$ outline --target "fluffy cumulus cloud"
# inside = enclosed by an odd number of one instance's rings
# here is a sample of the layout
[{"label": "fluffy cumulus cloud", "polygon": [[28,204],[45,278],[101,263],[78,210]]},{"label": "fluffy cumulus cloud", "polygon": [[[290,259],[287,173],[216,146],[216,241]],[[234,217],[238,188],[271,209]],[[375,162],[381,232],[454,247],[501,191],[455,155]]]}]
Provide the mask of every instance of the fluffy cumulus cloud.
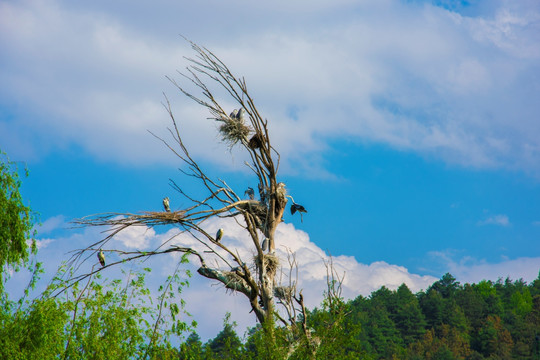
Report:
[{"label": "fluffy cumulus cloud", "polygon": [[[284,286],[295,282],[298,289],[302,289],[309,307],[319,306],[323,298],[323,294],[327,287],[327,266],[330,260],[326,253],[310,240],[308,234],[295,228],[292,224],[282,223],[277,230],[277,246],[276,253],[280,259],[282,268],[277,277]],[[195,275],[190,281],[190,287],[183,292],[187,310],[200,323],[200,334],[204,337],[213,337],[221,325],[221,320],[227,312],[231,312],[234,319],[242,330],[255,324],[255,317],[248,312],[249,304],[242,294],[232,294],[219,283]],[[349,300],[359,295],[367,295],[384,285],[394,290],[405,282],[413,292],[426,288],[436,280],[433,276],[410,274],[406,268],[380,261],[370,264],[359,264],[353,256],[334,256],[332,261],[336,276],[343,279],[343,296]],[[166,248],[173,245],[193,248],[201,253],[208,252],[208,247],[187,233],[179,234],[175,228],[159,235],[140,226],[137,230],[126,232],[120,240],[122,244],[135,248],[139,245],[145,250],[157,247]],[[249,266],[253,266],[254,251],[250,238],[242,228],[232,219],[212,219],[205,224],[205,230],[212,234],[220,228],[224,229],[223,243],[236,252]],[[154,272],[165,276],[170,275],[177,265],[179,254],[171,254],[155,263]],[[227,271],[227,266],[216,257],[205,260],[209,267],[218,266]],[[188,268],[194,273],[200,265],[197,257],[193,256]],[[232,266],[237,266],[226,253],[215,246],[214,248],[219,254],[230,262]],[[294,257],[298,270],[298,277],[294,267],[291,273],[290,261]]]},{"label": "fluffy cumulus cloud", "polygon": [[504,257],[498,262],[490,262],[468,256],[458,257],[451,251],[446,251],[442,252],[433,252],[429,254],[439,261],[437,262],[444,264],[444,268],[454,276],[459,281],[463,283],[474,283],[483,280],[489,280],[496,281],[500,278],[509,278],[513,280],[522,279],[528,282],[535,280],[540,276],[540,257],[522,257],[513,259],[509,259]]},{"label": "fluffy cumulus cloud", "polygon": [[[300,169],[317,168],[327,140],[342,137],[389,144],[394,147],[436,156],[446,161],[472,166],[518,168],[540,174],[537,158],[540,152],[540,126],[536,120],[540,111],[537,100],[540,46],[537,40],[540,12],[534,1],[494,1],[468,12],[455,12],[456,7],[433,5],[429,2],[391,0],[375,2],[328,2],[253,4],[230,2],[209,7],[188,2],[141,2],[128,13],[121,7],[98,1],[84,6],[62,1],[27,0],[22,2],[0,1],[0,44],[5,51],[1,60],[2,104],[8,114],[0,120],[0,139],[10,150],[28,158],[58,146],[77,144],[96,156],[124,163],[168,161],[160,144],[147,134],[146,129],[159,131],[169,124],[161,103],[161,91],[174,92],[163,76],[183,67],[182,55],[194,55],[176,34],[181,33],[209,47],[239,74],[244,75],[265,117],[269,118],[275,144],[286,160]],[[206,145],[214,140],[213,125],[205,120],[206,113],[179,96],[174,99],[175,111],[187,139],[203,136],[191,149],[195,153],[217,162],[223,161],[214,147]]]}]

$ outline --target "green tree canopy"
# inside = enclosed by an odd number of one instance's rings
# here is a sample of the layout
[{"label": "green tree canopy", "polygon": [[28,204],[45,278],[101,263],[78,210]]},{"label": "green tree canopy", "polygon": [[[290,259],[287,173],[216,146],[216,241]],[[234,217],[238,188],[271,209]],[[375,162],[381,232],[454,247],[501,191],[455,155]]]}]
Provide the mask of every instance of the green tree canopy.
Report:
[{"label": "green tree canopy", "polygon": [[[29,247],[34,254],[36,250],[35,242],[32,238],[33,235],[32,230],[35,216],[30,207],[24,205],[20,191],[21,182],[16,164],[10,161],[6,154],[0,150],[0,267],[0,292],[3,291],[6,271],[8,266],[17,267],[28,260],[29,252]],[[28,239],[32,239],[31,245],[28,247]],[[25,168],[25,177],[29,174]]]}]

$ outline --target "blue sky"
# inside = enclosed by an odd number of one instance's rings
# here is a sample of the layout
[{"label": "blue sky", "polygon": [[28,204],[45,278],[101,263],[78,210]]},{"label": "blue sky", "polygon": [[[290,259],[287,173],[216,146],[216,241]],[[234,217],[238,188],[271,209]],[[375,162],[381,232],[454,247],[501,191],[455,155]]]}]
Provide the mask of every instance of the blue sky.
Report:
[{"label": "blue sky", "polygon": [[[303,221],[287,214],[282,230],[283,242],[305,255],[305,277],[324,285],[316,266],[325,250],[335,256],[337,264],[347,273],[346,296],[364,295],[384,284],[394,288],[404,281],[416,292],[449,271],[463,283],[508,276],[533,281],[540,269],[540,9],[536,1],[349,1],[279,1],[264,4],[241,1],[138,1],[94,1],[87,3],[30,0],[26,1],[0,1],[0,147],[12,160],[26,162],[31,174],[22,187],[26,201],[41,215],[41,258],[52,272],[68,251],[99,239],[99,232],[68,228],[71,219],[102,212],[132,212],[160,209],[162,196],[170,196],[173,209],[183,205],[168,183],[170,178],[196,190],[178,171],[180,164],[147,130],[166,137],[170,122],[162,105],[164,91],[168,95],[190,151],[210,173],[223,178],[240,193],[248,186],[256,187],[239,151],[228,152],[204,110],[180,95],[164,75],[174,76],[188,64],[183,57],[195,55],[180,34],[214,51],[238,76],[244,76],[260,110],[269,121],[273,143],[282,155],[281,177],[296,200],[309,210]],[[167,234],[170,229],[128,234],[118,243],[129,248],[145,248]],[[218,313],[237,306],[240,325],[249,323],[237,296],[215,306]],[[203,281],[193,284],[192,303],[214,289]],[[209,336],[215,328],[202,310],[191,309]],[[165,274],[168,264],[156,264],[158,274]],[[223,98],[223,105],[234,107],[230,99]],[[314,290],[312,304],[320,300]]]}]

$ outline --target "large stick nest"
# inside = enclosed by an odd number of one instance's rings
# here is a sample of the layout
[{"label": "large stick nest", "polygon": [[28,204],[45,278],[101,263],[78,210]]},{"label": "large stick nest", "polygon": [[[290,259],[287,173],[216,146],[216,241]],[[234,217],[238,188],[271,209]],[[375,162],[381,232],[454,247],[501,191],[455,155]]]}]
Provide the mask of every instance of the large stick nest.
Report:
[{"label": "large stick nest", "polygon": [[226,142],[230,147],[234,146],[237,142],[247,142],[247,138],[252,130],[248,125],[246,125],[244,119],[235,119],[228,117],[223,117],[217,120],[224,123],[219,127],[219,131],[222,136],[222,141]]},{"label": "large stick nest", "polygon": [[[279,266],[279,258],[276,256],[272,254],[264,254],[262,261],[263,262],[266,274],[271,278],[273,278],[277,271]],[[262,269],[262,265],[258,256],[256,256],[254,260],[256,265],[258,269]]]}]

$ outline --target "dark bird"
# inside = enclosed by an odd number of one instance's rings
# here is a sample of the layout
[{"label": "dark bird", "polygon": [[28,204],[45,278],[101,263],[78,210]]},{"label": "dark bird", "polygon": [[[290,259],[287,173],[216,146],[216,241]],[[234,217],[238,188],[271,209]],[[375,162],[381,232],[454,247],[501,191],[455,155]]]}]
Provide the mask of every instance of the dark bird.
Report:
[{"label": "dark bird", "polygon": [[262,251],[266,251],[268,247],[268,240],[269,239],[265,238],[262,243]]},{"label": "dark bird", "polygon": [[248,145],[251,149],[256,150],[254,149],[262,148],[263,144],[263,137],[261,134],[257,133],[256,132],[251,138],[248,143]]},{"label": "dark bird", "polygon": [[164,197],[166,198],[163,198],[163,205],[166,212],[170,212],[170,202],[168,197]]},{"label": "dark bird", "polygon": [[291,208],[290,206],[291,215],[293,215],[297,212],[299,212],[301,217],[301,221],[303,222],[303,218],[302,213],[307,213],[307,211],[304,206],[301,205],[294,202],[294,200],[291,195],[286,196],[289,197],[291,199],[292,203]]},{"label": "dark bird", "polygon": [[99,261],[102,267],[104,267],[106,263],[105,262],[105,257],[103,251],[100,249],[97,255]]},{"label": "dark bird", "polygon": [[250,200],[254,200],[255,192],[254,194],[254,189],[250,187],[248,187],[244,194],[245,195],[247,194]]},{"label": "dark bird", "polygon": [[230,115],[230,118],[235,119],[237,119],[238,114],[238,110],[236,109],[235,109],[230,113],[229,117]]},{"label": "dark bird", "polygon": [[216,242],[218,242],[222,239],[224,232],[225,231],[221,228],[217,231],[216,236]]},{"label": "dark bird", "polygon": [[292,216],[293,215],[294,215],[297,210],[300,213],[307,213],[307,211],[304,206],[303,206],[299,204],[293,203],[290,208]]}]

